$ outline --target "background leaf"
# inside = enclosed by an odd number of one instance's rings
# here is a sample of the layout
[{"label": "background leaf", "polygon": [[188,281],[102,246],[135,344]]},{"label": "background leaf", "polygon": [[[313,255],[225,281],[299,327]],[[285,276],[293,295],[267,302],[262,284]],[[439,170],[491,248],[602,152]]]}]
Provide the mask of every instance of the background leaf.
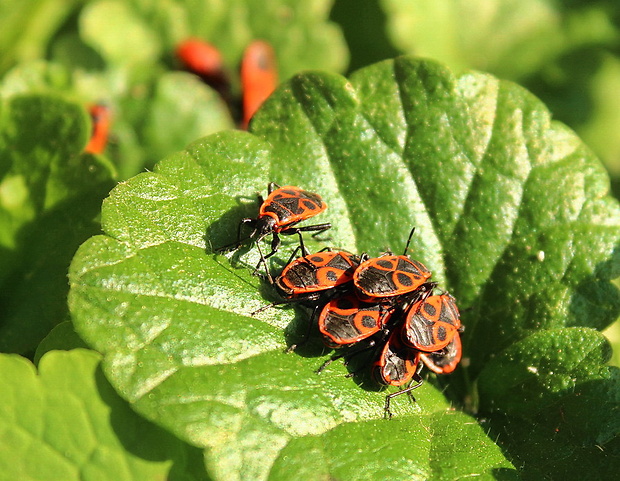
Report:
[{"label": "background leaf", "polygon": [[200,456],[196,449],[186,445],[161,429],[149,423],[130,410],[126,402],[118,397],[102,375],[99,366],[100,356],[92,351],[76,350],[69,352],[50,352],[43,357],[39,366],[39,375],[29,361],[14,355],[0,354],[0,383],[4,395],[0,401],[0,428],[3,433],[0,463],[4,479],[53,480],[57,479],[72,480],[113,478],[122,480],[156,479],[185,480],[207,479],[204,470],[200,473]]},{"label": "background leaf", "polygon": [[603,160],[612,177],[612,185],[617,198],[620,192],[620,161],[616,130],[619,99],[617,84],[618,47],[620,10],[618,3],[605,0],[558,2],[551,0],[475,0],[471,1],[449,0],[362,0],[358,2],[337,2],[331,16],[341,25],[351,50],[351,68],[357,68],[404,53],[436,59],[455,69],[481,69],[503,78],[519,82],[543,100],[557,118],[576,130]]},{"label": "background leaf", "polygon": [[224,3],[214,0],[184,0],[188,13],[189,33],[211,42],[221,50],[231,72],[236,71],[241,59],[243,51],[252,40],[259,39],[267,40],[275,49],[280,77],[283,81],[301,70],[322,68],[328,70],[343,71],[349,58],[342,34],[336,25],[328,21],[329,12],[334,2],[330,0],[310,0],[303,2],[292,0],[276,0],[268,3],[245,0],[234,0]]},{"label": "background leaf", "polygon": [[55,32],[71,13],[79,1],[53,0],[44,0],[35,2],[3,2],[0,6],[0,53],[0,72],[5,72],[15,61],[26,61],[41,58],[45,53],[48,43]]},{"label": "background leaf", "polygon": [[[540,69],[542,65],[567,47],[566,27],[563,23],[562,10],[548,0],[468,1],[425,0],[417,1],[406,0],[402,1],[382,0],[389,22],[388,30],[395,44],[404,52],[416,51],[420,56],[430,56],[459,68],[473,67],[493,72],[502,77],[518,78]],[[590,34],[600,38],[609,35],[609,30],[598,30]],[[513,58],[507,63],[506,58]]]},{"label": "background leaf", "polygon": [[70,321],[64,321],[55,326],[43,340],[38,344],[33,360],[34,365],[38,365],[42,356],[52,350],[62,350],[67,351],[78,348],[82,348],[87,349],[88,347],[75,331],[73,325]]},{"label": "background leaf", "polygon": [[66,281],[66,269],[77,247],[100,228],[95,220],[99,213],[102,199],[113,185],[113,167],[103,158],[81,153],[90,133],[90,121],[82,107],[56,95],[16,95],[2,103],[0,130],[0,156],[3,160],[0,169],[0,279],[2,286],[0,297],[0,350],[6,352],[33,353],[38,343],[54,325],[66,319],[67,314],[66,299],[68,288]]},{"label": "background leaf", "polygon": [[[619,369],[605,365],[610,356],[609,344],[602,335],[591,329],[578,328],[548,329],[536,333],[513,345],[485,366],[479,378],[479,389],[483,412],[492,413],[489,420],[498,434],[499,444],[512,452],[517,457],[530,478],[552,475],[569,478],[598,479],[615,476],[619,460],[618,444],[620,429],[620,417],[618,413],[620,398]],[[559,448],[550,452],[545,448],[551,444]]]},{"label": "background leaf", "polygon": [[[416,391],[417,405],[398,398],[394,411],[412,429],[398,441],[403,468],[396,475],[389,460],[395,447],[381,440],[394,424],[382,420],[384,396],[362,368],[351,382],[338,362],[320,376],[315,375],[323,350],[315,340],[298,354],[283,354],[284,347],[304,333],[307,312],[288,308],[272,309],[251,318],[250,313],[273,298],[272,290],[251,276],[257,250],[245,248],[227,257],[212,254],[214,248],[233,241],[239,219],[257,214],[253,192],[262,191],[269,179],[320,192],[329,205],[329,245],[375,255],[386,248],[401,249],[412,226],[417,228],[411,253],[430,267],[439,284],[457,297],[465,325],[464,366],[451,377],[447,396],[454,402],[478,409],[475,381],[489,361],[534,332],[572,326],[603,327],[615,319],[620,308],[618,292],[608,281],[618,275],[618,258],[613,256],[620,237],[618,203],[607,196],[606,175],[594,157],[565,126],[552,121],[540,102],[520,87],[477,72],[457,76],[436,63],[403,58],[359,70],[349,81],[335,74],[309,73],[295,77],[276,92],[253,119],[252,134],[224,133],[203,139],[157,165],[155,172],[142,174],[116,187],[104,204],[102,222],[106,235],[92,238],[81,247],[71,266],[70,306],[78,334],[104,355],[104,371],[117,390],[137,411],[206,451],[208,472],[217,479],[269,479],[283,474],[321,446],[346,445],[343,459],[335,449],[322,449],[329,476],[348,476],[351,465],[367,464],[367,452],[359,450],[360,442],[377,439],[376,463],[369,466],[369,479],[393,476],[445,479],[482,473],[513,480],[515,472],[471,416],[451,413],[439,390],[428,384]],[[273,268],[287,260],[295,240],[273,261]],[[505,453],[520,462],[519,446],[504,444]],[[480,400],[482,416],[501,406]],[[439,435],[435,439],[416,427],[420,423]],[[592,369],[600,369],[600,358],[587,358]],[[526,470],[546,473],[543,461]],[[615,439],[616,431],[607,429],[604,435]],[[587,413],[575,423],[590,423]],[[469,460],[473,447],[483,451]],[[590,440],[578,449],[591,450]],[[312,249],[324,243],[307,241]]]},{"label": "background leaf", "polygon": [[[234,127],[227,108],[221,98],[211,89],[207,87],[195,77],[182,72],[163,74],[158,80],[141,131],[141,136],[146,142],[146,156],[151,159],[160,159],[186,146],[189,142],[220,130],[229,129]],[[171,124],[173,118],[178,119]]]},{"label": "background leaf", "polygon": [[[163,2],[95,0],[71,4],[54,14],[55,23],[44,26],[46,48],[26,57],[16,66],[7,72],[0,88],[7,95],[24,92],[58,90],[72,93],[85,104],[104,103],[111,111],[111,134],[106,152],[117,167],[120,179],[131,177],[167,155],[182,149],[197,138],[234,127],[240,120],[241,86],[238,72],[244,50],[253,40],[264,39],[270,41],[275,51],[280,78],[284,79],[301,69],[327,68],[342,72],[347,64],[347,50],[339,28],[326,19],[332,2],[328,0],[313,0],[301,3],[288,0],[279,0],[268,5],[250,0],[235,0],[230,2],[182,0]],[[176,46],[190,37],[197,37],[214,44],[221,50],[226,71],[231,83],[230,105],[226,106],[218,94],[193,75],[177,72],[183,67],[175,55]],[[6,72],[12,65],[14,43],[3,44],[0,36],[0,57],[7,60],[6,65],[0,64],[0,72]],[[46,4],[56,12],[60,7],[51,1]],[[9,30],[14,28],[17,19],[10,17]]]},{"label": "background leaf", "polygon": [[[94,48],[107,63],[125,66],[154,64],[161,54],[162,46],[156,33],[140,16],[132,7],[130,2],[122,2],[114,0],[103,0],[90,3],[80,14],[80,31],[85,43]],[[124,35],[118,35],[121,31]]]}]

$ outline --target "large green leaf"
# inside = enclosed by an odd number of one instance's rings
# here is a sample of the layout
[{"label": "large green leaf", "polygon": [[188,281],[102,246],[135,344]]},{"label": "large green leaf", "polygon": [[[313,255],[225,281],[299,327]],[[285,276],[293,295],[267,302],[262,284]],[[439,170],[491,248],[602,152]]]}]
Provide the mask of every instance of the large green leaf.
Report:
[{"label": "large green leaf", "polygon": [[[350,2],[342,2],[341,10],[350,9],[339,14],[347,37],[362,36],[362,41],[374,47],[366,49],[358,42],[351,45],[353,59],[359,66],[368,50],[372,59],[391,57],[395,55],[387,48],[385,38],[389,37],[398,51],[443,61],[453,68],[476,68],[524,84],[547,104],[556,117],[575,129],[603,160],[614,180],[616,197],[620,194],[620,149],[615,129],[620,119],[618,79],[619,61],[617,49],[619,35],[620,3],[607,1],[561,2],[550,0],[381,0],[373,21],[359,25],[351,9],[367,10],[374,1]],[[383,23],[376,22],[382,15],[385,19]],[[383,52],[373,53],[383,45]]]},{"label": "large green leaf", "polygon": [[[225,104],[217,93],[202,83],[199,79],[184,72],[177,72],[164,74],[159,78],[154,90],[146,117],[143,121],[141,135],[145,142],[145,153],[148,159],[159,159],[184,147],[191,141],[220,130],[235,128]],[[171,125],[170,119],[177,119]]]},{"label": "large green leaf", "polygon": [[[515,471],[493,442],[503,426],[493,422],[491,435],[469,415],[452,411],[433,381],[416,390],[417,404],[397,397],[392,421],[383,420],[383,395],[363,368],[350,380],[340,362],[317,375],[324,353],[316,339],[298,353],[284,354],[285,347],[305,333],[308,312],[289,308],[270,309],[252,317],[251,312],[275,298],[272,289],[251,275],[258,258],[256,249],[245,248],[228,256],[214,254],[212,249],[234,240],[240,218],[257,215],[254,197],[269,181],[297,185],[322,194],[330,208],[316,220],[333,222],[326,242],[306,238],[310,248],[328,245],[374,255],[385,249],[402,250],[412,225],[417,228],[410,253],[430,267],[436,280],[457,298],[465,326],[463,366],[449,378],[449,400],[495,418],[503,403],[518,403],[500,392],[510,379],[498,378],[503,383],[477,403],[476,381],[482,369],[536,332],[545,339],[572,325],[601,329],[616,318],[620,309],[620,296],[609,280],[618,275],[618,257],[613,255],[620,239],[620,208],[607,194],[609,183],[600,164],[570,130],[551,119],[543,104],[520,87],[480,73],[455,74],[435,63],[403,58],[362,69],[347,80],[335,74],[311,73],[296,76],[277,91],[256,116],[251,127],[254,135],[229,132],[207,137],[159,163],[155,169],[118,186],[104,203],[102,221],[105,235],[92,238],[81,247],[70,267],[70,305],[77,333],[104,356],[104,370],[111,383],[137,411],[196,445],[205,447],[208,472],[217,479],[417,479],[449,479],[478,475],[514,479]],[[507,440],[502,451],[522,466],[522,445]],[[273,268],[285,261],[296,243],[291,239],[272,263]],[[308,452],[315,454],[324,468],[309,470]],[[602,358],[587,357],[592,370],[601,370]],[[573,421],[577,428],[592,421],[587,413]],[[544,460],[522,473],[545,472]],[[616,429],[606,429],[605,439],[618,439]],[[587,440],[572,453],[592,448]],[[511,413],[506,425],[523,413]]]},{"label": "large green leaf", "polygon": [[100,356],[92,351],[75,350],[70,352],[51,352],[42,357],[38,372],[29,361],[15,355],[0,354],[0,384],[3,394],[0,400],[0,429],[2,433],[0,455],[1,478],[9,480],[86,480],[109,479],[124,480],[165,479],[181,481],[205,480],[204,467],[201,474],[199,453],[160,428],[149,423],[134,413],[116,393],[102,375],[99,365]]},{"label": "large green leaf", "polygon": [[111,165],[103,158],[82,153],[90,134],[91,123],[84,109],[77,104],[52,95],[17,95],[2,101],[0,118],[0,351],[32,353],[39,342],[55,324],[66,319],[67,268],[78,246],[100,230],[95,219],[99,214],[102,199],[113,186]]}]

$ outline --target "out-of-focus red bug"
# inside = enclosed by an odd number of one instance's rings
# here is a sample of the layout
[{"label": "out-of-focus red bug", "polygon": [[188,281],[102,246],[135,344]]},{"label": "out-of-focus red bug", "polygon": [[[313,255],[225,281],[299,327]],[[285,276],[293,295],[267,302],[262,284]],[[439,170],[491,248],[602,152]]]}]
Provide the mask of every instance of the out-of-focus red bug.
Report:
[{"label": "out-of-focus red bug", "polygon": [[85,152],[93,154],[100,154],[104,152],[108,141],[111,119],[110,109],[106,105],[100,104],[94,104],[89,107],[89,111],[92,122],[92,133],[89,142],[85,148]]},{"label": "out-of-focus red bug", "polygon": [[254,40],[246,49],[244,53],[241,65],[241,82],[243,90],[243,113],[242,128],[247,129],[250,120],[256,111],[275,89],[278,81],[278,75],[275,54],[273,48],[268,42],[261,40]]},{"label": "out-of-focus red bug", "polygon": [[230,80],[226,71],[220,51],[212,44],[196,38],[189,38],[178,45],[176,51],[176,55],[187,70],[197,75],[207,84],[219,92],[223,99],[228,103],[231,101],[230,86]]},{"label": "out-of-focus red bug", "polygon": [[190,38],[178,45],[176,52],[178,57],[187,69],[196,74],[208,77],[220,74],[223,69],[223,65],[221,53],[216,47],[209,43],[196,38]]}]

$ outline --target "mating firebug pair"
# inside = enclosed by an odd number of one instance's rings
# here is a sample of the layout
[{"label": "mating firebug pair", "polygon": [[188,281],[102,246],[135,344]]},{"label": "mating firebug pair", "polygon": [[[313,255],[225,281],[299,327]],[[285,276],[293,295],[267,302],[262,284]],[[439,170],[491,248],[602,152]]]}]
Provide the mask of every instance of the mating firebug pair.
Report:
[{"label": "mating firebug pair", "polygon": [[402,314],[400,321],[396,321],[379,357],[373,368],[373,375],[384,384],[400,386],[410,383],[408,387],[386,396],[385,412],[391,417],[390,402],[393,397],[410,392],[421,385],[422,381],[418,374],[422,366],[420,360],[432,371],[438,374],[448,374],[456,368],[461,358],[460,332],[462,327],[458,310],[452,296],[446,293],[439,295],[428,295],[410,305]]},{"label": "mating firebug pair", "polygon": [[361,256],[362,262],[354,269],[349,290],[342,296],[333,298],[325,304],[319,317],[319,329],[323,335],[326,344],[332,348],[356,343],[373,335],[386,327],[391,316],[404,305],[422,296],[427,296],[435,284],[425,282],[431,277],[430,271],[422,264],[409,258],[407,252],[414,230],[412,230],[403,255],[396,256],[389,253],[378,258],[370,259],[366,256]]},{"label": "mating firebug pair", "polygon": [[397,304],[387,305],[360,301],[356,295],[351,294],[333,299],[327,303],[321,312],[318,323],[326,345],[335,348],[352,345],[379,335],[378,344],[380,349],[373,367],[373,374],[376,380],[383,384],[397,386],[410,385],[386,397],[385,412],[391,417],[390,402],[393,397],[410,392],[421,385],[422,381],[418,374],[422,366],[421,361],[432,371],[438,374],[446,374],[452,372],[460,361],[461,355],[460,332],[462,328],[459,313],[453,298],[448,294],[432,295],[430,290],[419,293],[420,299],[403,307]]}]

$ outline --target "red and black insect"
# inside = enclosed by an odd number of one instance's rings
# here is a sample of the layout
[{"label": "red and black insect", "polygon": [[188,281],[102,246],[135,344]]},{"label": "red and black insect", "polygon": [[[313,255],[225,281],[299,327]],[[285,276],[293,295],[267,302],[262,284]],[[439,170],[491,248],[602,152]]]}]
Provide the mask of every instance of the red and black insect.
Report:
[{"label": "red and black insect", "polygon": [[89,111],[92,122],[92,133],[89,142],[85,148],[85,152],[95,154],[100,154],[104,152],[107,145],[111,121],[111,114],[110,109],[108,106],[101,104],[94,104],[89,107]]},{"label": "red and black insect", "polygon": [[[385,409],[386,415],[391,417],[390,406],[391,399],[401,394],[409,393],[423,383],[419,375],[422,364],[420,364],[420,351],[404,344],[401,338],[404,325],[405,313],[400,306],[363,302],[353,293],[330,300],[324,307],[319,317],[319,329],[323,336],[324,343],[329,347],[336,348],[348,347],[352,349],[359,348],[351,353],[350,349],[346,354],[339,354],[331,358],[319,368],[319,372],[336,359],[344,356],[350,358],[372,349],[376,359],[372,369],[374,378],[381,384],[397,386],[409,385],[404,389],[386,396]],[[364,345],[361,341],[367,341]]]},{"label": "red and black insect", "polygon": [[357,343],[372,336],[382,330],[387,323],[394,309],[377,303],[367,303],[360,301],[356,295],[350,294],[329,300],[325,305],[319,316],[318,323],[319,329],[323,337],[323,341],[328,347],[337,348]]},{"label": "red and black insect", "polygon": [[278,81],[278,75],[275,54],[273,47],[267,42],[260,40],[254,40],[245,50],[241,64],[240,73],[243,92],[243,111],[242,128],[247,129],[250,120],[254,114],[262,104],[276,88]]},{"label": "red and black insect", "polygon": [[378,382],[386,385],[397,386],[403,386],[408,384],[408,386],[396,392],[388,394],[386,397],[384,410],[387,416],[391,418],[390,404],[392,399],[397,396],[404,394],[411,396],[412,391],[422,385],[423,381],[419,374],[422,364],[419,363],[420,359],[420,351],[407,346],[402,342],[401,337],[402,323],[394,328],[384,345],[379,356],[375,362],[373,368],[373,375]]},{"label": "red and black insect", "polygon": [[428,369],[437,374],[448,374],[454,371],[461,360],[462,354],[462,346],[459,333],[457,332],[449,344],[444,348],[442,350],[430,353],[421,353],[421,359]]},{"label": "red and black insect", "polygon": [[[275,305],[293,302],[307,303],[321,299],[328,295],[337,295],[329,291],[338,290],[344,290],[352,280],[353,274],[360,262],[360,257],[344,251],[332,251],[328,247],[314,254],[310,254],[293,260],[301,247],[300,245],[293,253],[282,272],[275,279],[273,283],[283,300],[263,307],[252,313],[253,315]],[[311,306],[318,310],[320,302],[314,302]]]},{"label": "red and black insect", "polygon": [[230,79],[225,67],[222,56],[220,52],[214,45],[197,38],[189,38],[178,45],[176,51],[176,55],[186,69],[191,72],[199,76],[201,80],[218,92],[230,107],[231,98]]},{"label": "red and black insect", "polygon": [[[312,193],[293,186],[285,186],[281,187],[272,182],[268,186],[269,196],[264,200],[259,194],[259,200],[261,204],[257,218],[245,218],[240,222],[236,242],[218,250],[223,251],[235,249],[242,245],[241,230],[244,225],[250,226],[252,231],[247,238],[255,241],[261,257],[258,267],[262,263],[265,267],[270,278],[265,260],[277,252],[281,242],[279,235],[294,235],[298,233],[302,252],[306,252],[303,241],[302,232],[312,232],[319,233],[330,228],[330,223],[296,227],[299,222],[310,218],[324,211],[328,206],[318,194]],[[272,234],[271,250],[267,255],[263,255],[260,249],[260,241],[269,234]]]},{"label": "red and black insect", "polygon": [[[302,227],[295,230],[300,236],[300,245],[274,283],[285,302],[302,302],[314,308],[311,319],[315,318],[320,309],[318,325],[324,344],[332,348],[341,349],[340,353],[332,357],[319,368],[318,373],[337,358],[347,357],[347,362],[353,357],[372,349],[374,362],[372,369],[374,377],[380,384],[403,387],[398,391],[387,395],[385,399],[385,415],[391,418],[390,403],[393,398],[406,393],[413,399],[411,392],[423,383],[419,373],[425,364],[435,373],[444,374],[454,371],[461,358],[460,333],[462,329],[459,312],[454,299],[448,294],[432,295],[437,283],[429,282],[431,274],[421,263],[411,260],[406,254],[413,233],[413,229],[402,256],[386,255],[376,259],[367,260],[365,254],[358,256],[346,252],[326,250],[293,259],[300,248],[305,253],[301,233]],[[243,220],[254,225],[250,238],[261,239],[270,232],[282,233],[272,221],[272,230],[262,230],[257,224],[267,211],[261,208],[259,218]],[[291,194],[299,192],[298,188],[284,187],[281,190],[292,189]],[[273,240],[271,255],[278,249]],[[301,219],[293,218],[291,225]],[[310,230],[320,230],[313,225]]]},{"label": "red and black insect", "polygon": [[[353,274],[360,262],[360,257],[344,251],[331,251],[328,247],[321,251],[292,260],[296,253],[301,247],[298,247],[280,275],[275,278],[274,284],[279,293],[283,297],[284,301],[274,303],[254,311],[253,315],[275,305],[291,302],[299,302],[314,309],[308,324],[308,330],[304,339],[308,338],[312,324],[318,311],[327,300],[348,290],[348,285],[352,282]],[[290,346],[289,351],[294,350],[298,344]]]},{"label": "red and black insect", "polygon": [[407,388],[386,396],[385,412],[391,418],[390,402],[394,397],[406,393],[411,395],[411,391],[423,384],[419,372],[424,364],[435,374],[447,374],[453,372],[461,360],[462,350],[460,338],[461,325],[459,312],[453,297],[447,294],[428,296],[413,303],[406,313],[404,323],[394,328],[375,366],[374,374],[380,383],[399,386],[411,381]]},{"label": "red and black insect", "polygon": [[403,340],[407,345],[425,352],[433,352],[442,350],[450,343],[461,327],[460,315],[453,297],[448,294],[432,295],[417,301],[408,309],[402,332]]},{"label": "red and black insect", "polygon": [[[350,294],[330,300],[323,309],[319,318],[319,327],[326,345],[335,348],[350,347],[368,339],[362,348],[355,351],[353,355],[374,348],[376,352],[372,372],[377,382],[391,386],[404,386],[402,390],[386,395],[385,412],[387,417],[391,417],[390,404],[392,399],[402,394],[408,394],[413,400],[412,391],[423,383],[420,372],[424,365],[437,374],[447,374],[455,370],[461,358],[461,346],[459,334],[462,328],[459,313],[454,300],[449,294],[431,295],[433,284],[428,290],[423,290],[419,299],[392,304],[378,303],[371,304],[360,301],[356,295]],[[329,360],[321,369],[335,359],[349,355],[343,354]]]},{"label": "red and black insect", "polygon": [[324,291],[343,286],[353,281],[353,274],[360,262],[360,257],[344,251],[332,251],[327,248],[317,253],[308,255],[289,261],[279,276],[277,276],[274,283],[280,294],[286,299],[317,300]]},{"label": "red and black insect", "polygon": [[359,266],[354,275],[354,285],[359,298],[366,301],[372,300],[384,302],[395,302],[394,298],[420,290],[427,290],[424,286],[431,276],[431,272],[421,263],[408,257],[407,252],[415,228],[411,230],[403,255],[398,255],[387,254],[377,258],[368,259]]}]

